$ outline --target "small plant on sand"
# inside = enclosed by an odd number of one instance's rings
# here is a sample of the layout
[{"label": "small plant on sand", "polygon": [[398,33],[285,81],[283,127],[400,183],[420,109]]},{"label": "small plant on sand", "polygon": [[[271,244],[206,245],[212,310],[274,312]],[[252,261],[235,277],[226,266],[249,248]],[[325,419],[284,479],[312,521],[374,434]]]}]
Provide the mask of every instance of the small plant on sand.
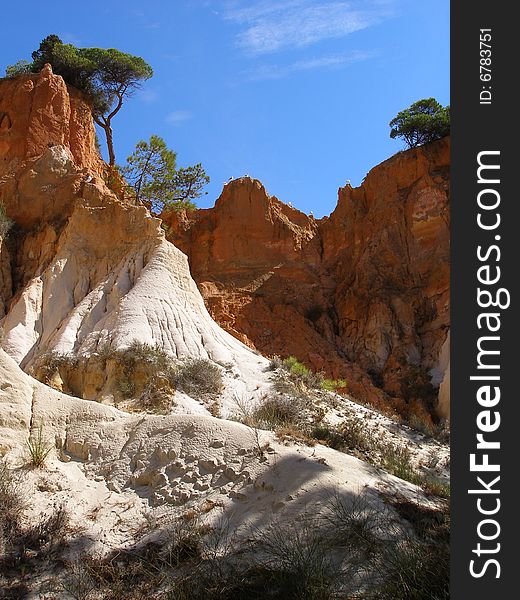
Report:
[{"label": "small plant on sand", "polygon": [[375,442],[372,434],[363,421],[357,417],[353,416],[348,416],[340,424],[333,426],[323,422],[312,429],[312,435],[315,439],[324,443],[334,449],[342,451],[356,451],[365,455],[369,453],[375,449]]},{"label": "small plant on sand", "polygon": [[379,461],[373,461],[393,475],[420,487],[428,494],[442,498],[450,498],[450,487],[449,483],[437,480],[421,472],[413,465],[411,452],[408,448],[389,443],[384,443],[380,442],[378,448],[380,455]]},{"label": "small plant on sand", "polygon": [[178,366],[175,378],[177,385],[185,392],[189,395],[197,398],[219,394],[222,390],[223,386],[221,371],[213,362],[205,359],[195,358],[191,358]]},{"label": "small plant on sand", "polygon": [[338,491],[334,494],[322,517],[331,544],[358,553],[363,562],[371,555],[380,549],[382,539],[394,533],[393,526],[395,519],[389,511],[382,508],[376,497],[371,498],[369,493],[364,491],[357,494],[341,495]]},{"label": "small plant on sand", "polygon": [[253,412],[252,416],[258,426],[267,429],[275,429],[279,427],[298,424],[301,423],[303,414],[305,407],[304,403],[299,399],[276,395],[265,397]]},{"label": "small plant on sand", "polygon": [[260,566],[263,575],[265,588],[275,592],[275,597],[293,599],[331,600],[338,597],[336,593],[339,576],[337,567],[331,555],[330,542],[317,527],[312,519],[307,523],[303,521],[289,527],[285,524],[275,523],[257,538],[256,544],[263,557]]},{"label": "small plant on sand", "polygon": [[292,387],[294,393],[303,393],[308,390],[317,390],[322,389],[326,391],[334,392],[346,388],[347,382],[342,379],[334,379],[326,378],[322,372],[314,372],[293,356],[283,359],[275,355],[270,361],[269,370],[279,372],[275,380],[275,388],[281,393],[289,393]]},{"label": "small plant on sand", "polygon": [[417,480],[416,473],[411,461],[411,454],[408,448],[394,444],[386,444],[381,450],[381,455],[382,467],[389,472],[399,478],[415,483],[415,480]]},{"label": "small plant on sand", "polygon": [[45,439],[43,433],[43,424],[40,424],[36,435],[31,434],[27,442],[27,446],[30,457],[30,466],[37,468],[42,468],[51,450],[51,447]]},{"label": "small plant on sand", "polygon": [[294,356],[290,356],[283,361],[283,368],[289,375],[293,381],[302,384],[306,387],[312,389],[321,388],[323,381],[323,375],[320,373],[315,373],[308,369],[304,364],[297,360]]}]

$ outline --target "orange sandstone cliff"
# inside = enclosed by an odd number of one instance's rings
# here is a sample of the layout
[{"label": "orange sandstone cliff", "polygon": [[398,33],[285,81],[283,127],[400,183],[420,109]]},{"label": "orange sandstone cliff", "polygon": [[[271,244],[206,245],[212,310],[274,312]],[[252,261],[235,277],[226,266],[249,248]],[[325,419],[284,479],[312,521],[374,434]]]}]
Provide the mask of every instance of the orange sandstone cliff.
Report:
[{"label": "orange sandstone cliff", "polygon": [[[163,215],[170,240],[188,255],[191,270],[213,318],[236,337],[267,355],[296,356],[310,367],[347,380],[349,391],[360,398],[381,404],[389,403],[403,413],[423,407],[430,410],[436,407],[438,387],[445,375],[447,336],[449,329],[449,183],[450,139],[446,138],[419,148],[401,152],[371,170],[359,189],[347,186],[339,190],[338,205],[330,217],[316,220],[268,195],[259,181],[246,177],[228,183],[213,208],[187,213]],[[439,411],[447,417],[445,405]]]},{"label": "orange sandstone cliff", "polygon": [[[188,256],[191,272],[214,319],[237,339],[267,355],[296,356],[313,369],[347,380],[347,389],[359,399],[405,411],[436,409],[438,387],[447,392],[449,308],[449,138],[398,154],[371,170],[360,188],[340,188],[337,209],[327,218],[317,220],[268,195],[259,181],[246,177],[227,184],[213,209],[163,215],[169,239]],[[123,339],[136,324],[130,320],[118,330],[123,303],[148,262],[163,246],[161,229],[144,207],[121,201],[104,184],[105,165],[98,154],[89,102],[46,67],[41,73],[0,80],[0,203],[15,225],[8,238],[0,243],[0,317],[4,331],[4,347],[24,366],[30,367],[41,354],[54,350],[78,355],[106,340]],[[160,339],[173,352],[186,341],[165,320],[145,318],[142,340],[153,342]],[[170,278],[179,267],[164,263]],[[439,412],[447,417],[448,403],[444,399]],[[192,346],[202,353],[208,351],[194,340]],[[105,307],[97,297],[109,298]]]}]

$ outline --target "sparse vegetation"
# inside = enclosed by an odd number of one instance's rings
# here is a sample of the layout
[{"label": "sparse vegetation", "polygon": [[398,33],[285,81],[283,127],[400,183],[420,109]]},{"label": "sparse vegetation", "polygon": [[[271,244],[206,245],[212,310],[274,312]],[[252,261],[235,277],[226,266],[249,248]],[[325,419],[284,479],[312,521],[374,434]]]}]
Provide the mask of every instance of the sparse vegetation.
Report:
[{"label": "sparse vegetation", "polygon": [[35,468],[42,468],[52,448],[50,444],[46,440],[43,433],[43,424],[40,425],[35,436],[31,433],[27,445],[30,457],[30,465]]},{"label": "sparse vegetation", "polygon": [[[26,504],[20,478],[2,462],[0,466],[0,500],[3,509],[0,515],[0,582],[6,590],[18,590],[24,573],[52,565],[60,567],[48,592],[65,593],[78,600],[115,600],[161,598],[181,600],[262,600],[269,597],[297,600],[334,600],[350,597],[362,600],[389,599],[447,600],[449,596],[449,515],[447,502],[441,509],[422,506],[402,496],[385,496],[384,501],[372,490],[355,494],[336,491],[331,494],[329,503],[319,515],[307,514],[289,522],[275,519],[262,530],[247,536],[236,535],[224,517],[220,525],[210,528],[200,518],[206,511],[203,507],[191,509],[161,530],[150,520],[150,531],[133,546],[114,550],[107,555],[84,554],[72,562],[65,561],[63,539],[71,531],[67,513],[60,505],[31,524],[24,522]],[[24,593],[29,593],[30,587],[23,587]]]},{"label": "sparse vegetation", "polygon": [[175,386],[176,369],[172,358],[159,347],[134,340],[126,349],[113,351],[102,349],[102,354],[105,360],[114,360],[120,368],[120,374],[116,380],[116,385],[119,392],[124,399],[137,397],[139,407],[156,412],[168,412],[172,405]]},{"label": "sparse vegetation", "polygon": [[282,367],[289,375],[293,383],[309,389],[321,388],[324,379],[322,373],[315,373],[308,369],[304,364],[297,360],[293,355],[283,360]]},{"label": "sparse vegetation", "polygon": [[312,437],[336,450],[343,451],[356,451],[360,453],[365,457],[376,448],[376,443],[370,431],[366,427],[362,420],[354,416],[345,418],[341,424],[336,426],[331,426],[324,422],[314,427],[312,431]]},{"label": "sparse vegetation", "polygon": [[176,372],[175,379],[178,386],[186,393],[196,398],[215,395],[220,393],[223,387],[222,375],[220,369],[213,363],[206,359],[191,358],[187,360],[179,365]]},{"label": "sparse vegetation", "polygon": [[33,516],[29,522],[25,514],[28,505],[24,483],[24,471],[11,469],[4,460],[0,460],[0,524],[0,588],[6,595],[0,597],[17,598],[25,597],[29,590],[24,582],[27,574],[34,571],[47,561],[53,559],[69,529],[69,517],[67,511],[61,506],[55,506],[49,511],[36,518]]},{"label": "sparse vegetation", "polygon": [[265,398],[254,411],[252,416],[257,426],[266,429],[276,429],[280,427],[286,427],[290,425],[294,425],[301,424],[304,419],[305,404],[300,399],[281,396],[271,396]]},{"label": "sparse vegetation", "polygon": [[[222,391],[223,383],[220,369],[210,361],[205,359],[191,358],[176,364],[171,357],[159,347],[135,341],[126,350],[116,351],[113,356],[119,361],[123,369],[122,375],[117,381],[118,389],[124,398],[134,397],[138,392],[135,381],[136,368],[144,371],[145,384],[139,394],[139,404],[146,408],[165,411],[172,407],[174,389],[179,388],[192,397],[203,399],[214,396]],[[213,402],[212,411],[218,413],[218,407]]]},{"label": "sparse vegetation", "polygon": [[271,359],[270,366],[270,371],[281,371],[275,378],[275,388],[281,393],[287,393],[296,388],[299,393],[303,393],[309,390],[317,390],[321,389],[332,392],[336,392],[347,387],[347,382],[342,379],[334,379],[326,378],[322,372],[314,372],[307,367],[294,356],[290,356],[284,359],[276,356]]},{"label": "sparse vegetation", "polygon": [[319,516],[307,514],[290,523],[274,520],[264,529],[239,541],[225,524],[212,528],[202,525],[198,518],[179,518],[151,541],[142,540],[131,549],[115,550],[105,557],[85,556],[69,565],[55,588],[81,600],[92,598],[117,600],[157,597],[179,600],[262,600],[266,598],[281,598],[289,600],[337,600],[341,598],[443,600],[448,599],[449,517],[447,509],[439,510],[420,506],[403,498],[387,497],[387,509],[375,494],[364,493],[349,495],[336,492],[324,513]]},{"label": "sparse vegetation", "polygon": [[442,498],[450,498],[450,488],[449,483],[438,480],[419,471],[413,464],[411,451],[406,447],[375,437],[374,433],[366,427],[363,421],[355,416],[351,416],[343,421],[340,425],[334,426],[328,425],[325,421],[312,428],[311,433],[312,438],[336,450],[352,452],[375,465],[402,479],[410,482],[422,488],[427,493]]},{"label": "sparse vegetation", "polygon": [[331,379],[325,378],[322,382],[321,386],[324,390],[332,392],[336,392],[339,390],[346,388],[347,384],[346,380],[340,379]]},{"label": "sparse vegetation", "polygon": [[105,384],[110,393],[115,390],[115,402],[131,401],[127,408],[134,410],[139,409],[162,414],[169,412],[173,406],[175,390],[180,389],[192,397],[206,401],[207,407],[212,415],[219,416],[220,408],[218,397],[223,387],[222,370],[209,359],[189,358],[180,361],[176,360],[157,345],[153,345],[134,340],[127,348],[116,350],[106,343],[99,346],[96,352],[88,356],[76,356],[54,352],[48,352],[41,357],[33,371],[34,376],[46,384],[77,396],[81,394],[81,384],[78,384],[78,371],[89,368],[89,362],[93,360],[98,362],[93,366],[105,372]]}]

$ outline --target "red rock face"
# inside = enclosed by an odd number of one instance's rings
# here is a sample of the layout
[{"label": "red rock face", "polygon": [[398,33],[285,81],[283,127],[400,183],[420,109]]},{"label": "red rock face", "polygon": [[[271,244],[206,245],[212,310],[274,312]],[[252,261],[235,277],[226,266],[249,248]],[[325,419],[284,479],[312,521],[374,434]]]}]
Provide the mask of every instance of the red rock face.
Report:
[{"label": "red rock face", "polygon": [[430,379],[436,387],[443,375],[437,372],[440,352],[449,330],[449,137],[423,147],[398,154],[371,170],[360,188],[340,188],[338,204],[331,216],[317,221],[269,196],[259,182],[246,177],[227,184],[213,209],[199,210],[187,215],[162,215],[169,228],[168,237],[188,255],[192,273],[214,318],[232,334],[265,354],[294,355],[314,369],[347,379],[351,393],[377,403],[389,402],[403,412],[419,401],[432,409],[435,395]]},{"label": "red rock face", "polygon": [[24,75],[0,80],[0,205],[16,226],[11,236],[0,242],[0,319],[6,313],[11,302],[30,279],[44,270],[54,255],[60,232],[78,202],[82,202],[87,192],[86,187],[104,186],[103,175],[107,169],[95,145],[95,129],[89,104],[79,91],[67,86],[62,77],[52,74],[51,66],[47,65],[40,73]]},{"label": "red rock face", "polygon": [[104,167],[95,146],[95,132],[90,109],[87,102],[79,91],[67,86],[61,77],[53,74],[49,64],[40,73],[24,75],[11,79],[0,80],[0,176],[14,172],[19,164],[40,156],[50,145],[62,145],[69,149],[77,166],[81,168],[85,167],[93,173],[100,174]]}]

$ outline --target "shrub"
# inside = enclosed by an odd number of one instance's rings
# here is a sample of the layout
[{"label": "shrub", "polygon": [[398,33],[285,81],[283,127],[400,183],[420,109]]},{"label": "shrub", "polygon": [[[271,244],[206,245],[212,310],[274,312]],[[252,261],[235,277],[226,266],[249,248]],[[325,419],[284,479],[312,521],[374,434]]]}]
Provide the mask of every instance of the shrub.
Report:
[{"label": "shrub", "polygon": [[30,456],[30,465],[36,468],[42,468],[52,448],[45,440],[43,434],[43,424],[40,424],[37,434],[35,437],[31,434],[27,443]]},{"label": "shrub", "polygon": [[316,439],[323,442],[331,448],[342,451],[349,450],[354,451],[358,451],[365,454],[374,450],[375,444],[370,432],[366,427],[363,421],[355,416],[345,418],[343,422],[337,426],[333,426],[323,423],[312,430],[312,436]]},{"label": "shrub", "polygon": [[295,357],[291,356],[282,360],[279,356],[274,356],[270,363],[269,370],[274,371],[281,370],[287,374],[289,381],[280,376],[275,379],[275,388],[281,393],[290,393],[292,388],[295,388],[300,394],[306,390],[319,389],[334,392],[346,387],[347,383],[342,379],[335,379],[325,378],[322,372],[314,372],[307,367]]},{"label": "shrub", "polygon": [[434,425],[431,419],[430,415],[424,415],[423,413],[413,412],[409,417],[408,422],[409,426],[416,431],[417,431],[428,437],[436,437],[438,430]]},{"label": "shrub", "polygon": [[159,378],[151,378],[145,386],[139,398],[139,404],[145,409],[160,413],[167,413],[172,408],[173,402],[173,398],[172,391],[167,378],[157,377]]},{"label": "shrub", "polygon": [[382,552],[374,566],[379,573],[379,581],[370,591],[367,597],[379,600],[446,600],[450,599],[449,576],[450,572],[449,555],[449,547],[443,544],[431,544],[410,537],[393,544]]},{"label": "shrub", "polygon": [[183,519],[181,518],[176,520],[172,526],[168,528],[167,535],[167,540],[164,547],[165,555],[165,560],[168,565],[176,567],[182,563],[195,559],[199,559],[202,557],[203,547],[202,541],[205,533],[209,531],[200,525],[197,519]]},{"label": "shrub", "polygon": [[293,379],[300,381],[308,387],[313,388],[320,387],[323,379],[323,377],[319,374],[314,373],[303,364],[297,360],[294,356],[290,356],[283,361],[283,368],[291,375]]},{"label": "shrub", "polygon": [[411,462],[411,454],[408,448],[400,446],[396,444],[387,444],[381,447],[381,466],[390,473],[401,479],[415,483],[419,480],[418,476]]},{"label": "shrub", "polygon": [[311,435],[315,440],[336,450],[342,451],[345,447],[345,440],[336,427],[331,426],[325,423],[315,426],[311,431]]},{"label": "shrub", "polygon": [[55,588],[60,592],[65,592],[75,600],[89,600],[93,597],[93,593],[98,589],[98,583],[89,571],[87,566],[89,561],[82,560],[67,564],[65,575],[55,582]]},{"label": "shrub", "polygon": [[272,591],[274,597],[293,599],[331,600],[336,597],[336,588],[338,581],[338,575],[337,566],[332,559],[330,551],[330,543],[316,527],[314,522],[302,523],[287,525],[274,524],[256,538],[259,553],[263,556],[261,563],[264,579],[266,583],[265,588]]},{"label": "shrub", "polygon": [[337,380],[325,378],[322,382],[321,386],[324,390],[334,392],[347,387],[347,383],[345,380],[341,379],[335,379]]},{"label": "shrub", "polygon": [[271,371],[275,371],[282,368],[283,366],[283,360],[277,355],[275,355],[270,361],[269,366],[269,370]]},{"label": "shrub", "polygon": [[283,367],[289,372],[295,375],[305,376],[309,373],[309,369],[299,361],[293,356],[289,356],[289,357],[283,360],[282,363]]},{"label": "shrub", "polygon": [[217,394],[221,392],[223,387],[223,382],[221,372],[219,368],[209,360],[203,359],[192,358],[179,365],[175,376],[175,380],[178,386],[187,394],[194,397],[202,397]]},{"label": "shrub", "polygon": [[368,493],[364,492],[357,495],[342,496],[338,493],[334,494],[328,508],[323,517],[332,543],[336,546],[343,547],[360,553],[363,558],[375,552],[380,548],[382,538],[388,538],[392,530],[392,517],[388,510],[384,510],[369,500]]},{"label": "shrub", "polygon": [[166,372],[171,368],[172,360],[170,356],[158,346],[152,346],[152,345],[135,340],[124,350],[116,351],[115,355],[122,363],[125,369],[133,369],[139,364],[144,364],[153,367],[154,371],[159,372]]},{"label": "shrub", "polygon": [[434,479],[429,477],[423,476],[421,479],[419,484],[426,493],[440,498],[449,499],[451,495],[451,487],[449,482],[445,482]]},{"label": "shrub", "polygon": [[62,375],[64,370],[68,370],[76,368],[78,363],[78,359],[72,355],[51,351],[42,355],[38,363],[36,370],[36,374],[41,381],[47,385],[51,383],[53,377],[57,374]]},{"label": "shrub", "polygon": [[271,396],[263,399],[262,403],[255,409],[252,416],[257,426],[269,429],[275,429],[279,427],[298,424],[301,423],[304,409],[303,403],[297,399],[281,396]]},{"label": "shrub", "polygon": [[142,407],[157,412],[166,412],[171,408],[173,401],[173,391],[176,381],[176,369],[172,359],[166,352],[159,347],[134,340],[126,349],[115,351],[102,347],[99,352],[100,356],[106,360],[111,358],[116,360],[122,368],[122,375],[116,379],[116,386],[122,397],[126,399],[134,397],[137,393],[136,382],[136,370],[142,371],[145,379],[143,388],[139,393],[139,402]]}]

